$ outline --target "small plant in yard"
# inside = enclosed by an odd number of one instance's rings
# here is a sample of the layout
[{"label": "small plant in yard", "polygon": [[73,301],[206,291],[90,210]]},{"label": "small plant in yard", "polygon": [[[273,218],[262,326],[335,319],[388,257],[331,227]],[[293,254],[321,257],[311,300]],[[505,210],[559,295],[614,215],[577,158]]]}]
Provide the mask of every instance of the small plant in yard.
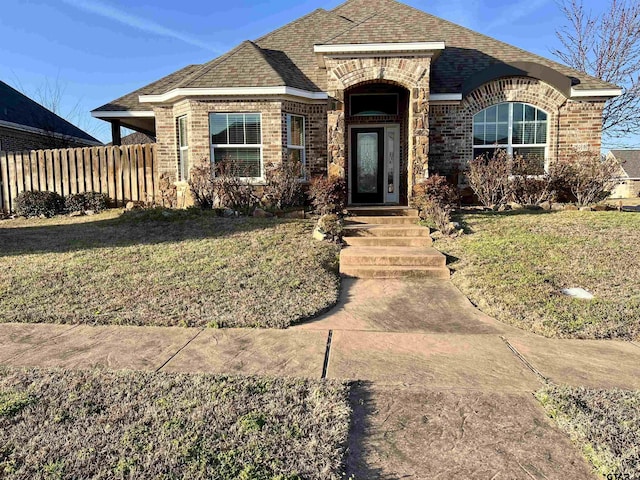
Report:
[{"label": "small plant in yard", "polygon": [[92,211],[96,213],[99,213],[107,209],[109,203],[109,199],[106,195],[96,192],[86,192],[84,193],[73,194],[65,197],[65,209],[67,213]]},{"label": "small plant in yard", "polygon": [[505,204],[509,200],[510,186],[511,164],[509,156],[505,150],[496,150],[494,154],[490,157],[482,155],[470,161],[468,166],[467,179],[469,185],[476,195],[481,203],[486,207],[493,207]]},{"label": "small plant in yard", "polygon": [[301,181],[302,175],[302,166],[300,162],[296,161],[291,157],[279,164],[270,163],[265,168],[265,178],[266,182],[262,202],[265,206],[281,210],[292,207],[297,207],[303,205],[304,197]]},{"label": "small plant in yard", "polygon": [[335,214],[325,214],[320,217],[318,221],[317,227],[320,232],[328,236],[332,241],[339,242],[342,238],[343,233],[344,229],[343,221],[341,217]]},{"label": "small plant in yard", "polygon": [[188,181],[194,204],[204,210],[214,209],[215,203],[215,175],[209,160],[205,159],[191,167]]},{"label": "small plant in yard", "polygon": [[17,215],[27,217],[51,217],[64,212],[64,198],[55,192],[41,191],[27,191],[19,194],[15,200],[15,209]]},{"label": "small plant in yard", "polygon": [[573,196],[580,206],[591,205],[606,198],[615,186],[617,177],[620,171],[620,163],[613,157],[605,157],[595,152],[584,151],[586,152],[576,152],[567,160],[554,162],[550,168],[551,180],[558,191]]},{"label": "small plant in yard", "polygon": [[451,214],[457,203],[458,199],[457,191],[452,185],[448,183],[445,177],[438,175],[432,175],[427,179],[413,186],[412,195],[410,205],[419,210],[423,218],[431,221],[437,230],[446,235],[451,234],[454,229],[451,222]]},{"label": "small plant in yard", "polygon": [[309,197],[316,212],[321,215],[330,214],[342,214],[346,206],[347,200],[347,184],[344,178],[335,176],[329,177],[324,177],[320,176],[312,179],[309,190]]}]

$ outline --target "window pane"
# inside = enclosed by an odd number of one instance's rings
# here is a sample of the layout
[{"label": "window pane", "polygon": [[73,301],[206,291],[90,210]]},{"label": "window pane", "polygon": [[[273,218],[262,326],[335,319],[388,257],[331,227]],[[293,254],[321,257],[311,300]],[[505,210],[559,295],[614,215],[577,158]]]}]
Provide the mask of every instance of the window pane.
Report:
[{"label": "window pane", "polygon": [[538,122],[537,125],[536,143],[539,144],[546,144],[547,140],[547,126],[546,122]]},{"label": "window pane", "polygon": [[474,158],[476,158],[479,156],[483,156],[489,159],[493,157],[497,149],[495,148],[474,148]]},{"label": "window pane", "polygon": [[229,132],[229,144],[245,144],[244,127],[244,114],[228,114]]},{"label": "window pane", "polygon": [[498,123],[497,142],[499,144],[504,145],[508,144],[508,123],[500,123],[499,125]]},{"label": "window pane", "polygon": [[184,148],[180,150],[179,154],[180,164],[180,170],[181,180],[186,181],[189,179],[189,172],[190,168],[188,160],[188,149]]},{"label": "window pane", "polygon": [[523,144],[535,144],[535,123],[525,123],[524,125]]},{"label": "window pane", "polygon": [[210,114],[210,122],[211,144],[228,144],[227,125],[227,114]]},{"label": "window pane", "polygon": [[493,107],[489,107],[486,111],[486,121],[487,123],[492,122],[496,122],[497,118],[497,107],[495,106],[491,106]]},{"label": "window pane", "polygon": [[525,120],[528,121],[535,121],[535,113],[536,109],[533,107],[529,105],[525,105]]},{"label": "window pane", "polygon": [[509,120],[509,104],[501,104],[499,105],[498,106],[498,121],[501,122],[508,122]]},{"label": "window pane", "polygon": [[305,178],[305,168],[303,154],[303,150],[297,149],[287,149],[287,158],[289,161],[296,162],[300,165],[300,178]]},{"label": "window pane", "polygon": [[289,132],[288,145],[297,146],[304,146],[304,118],[297,116],[289,116]]},{"label": "window pane", "polygon": [[185,147],[188,145],[187,126],[186,117],[181,117],[178,119],[179,129],[179,146],[181,147]]},{"label": "window pane", "polygon": [[378,95],[353,95],[350,97],[351,109],[351,115],[371,116],[374,115],[398,115],[398,94],[380,94]]},{"label": "window pane", "polygon": [[513,125],[512,138],[512,143],[515,144],[522,144],[523,142],[523,123],[519,122],[520,123],[514,123]]},{"label": "window pane", "polygon": [[474,115],[474,123],[484,123],[485,119],[485,112],[484,110]]},{"label": "window pane", "polygon": [[484,124],[477,124],[475,125],[474,126],[474,145],[484,145]]},{"label": "window pane", "polygon": [[514,122],[518,121],[522,121],[524,118],[524,105],[520,103],[514,103],[513,106],[513,120]]},{"label": "window pane", "polygon": [[487,124],[485,128],[485,139],[486,145],[491,145],[496,143],[497,136],[496,131],[497,125],[495,124]]},{"label": "window pane", "polygon": [[246,143],[253,145],[258,145],[262,143],[261,138],[261,123],[259,114],[245,114],[246,130]]},{"label": "window pane", "polygon": [[547,114],[544,112],[540,110],[538,110],[537,113],[537,119],[540,121],[546,121],[547,119]]},{"label": "window pane", "polygon": [[260,148],[215,148],[214,153],[214,160],[216,163],[225,162],[230,162],[232,168],[232,172],[237,176],[251,178],[261,177],[260,152]]}]

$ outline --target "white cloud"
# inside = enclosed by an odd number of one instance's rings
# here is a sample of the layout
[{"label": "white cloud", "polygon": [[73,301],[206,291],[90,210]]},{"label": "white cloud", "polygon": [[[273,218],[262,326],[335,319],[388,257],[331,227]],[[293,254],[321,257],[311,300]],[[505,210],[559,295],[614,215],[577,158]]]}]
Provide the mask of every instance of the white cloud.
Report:
[{"label": "white cloud", "polygon": [[120,23],[136,29],[142,31],[156,35],[175,39],[199,48],[217,53],[221,53],[222,49],[208,43],[163,26],[150,20],[129,14],[121,10],[95,0],[63,0],[64,3],[76,8]]},{"label": "white cloud", "polygon": [[490,32],[498,28],[506,25],[510,25],[519,20],[542,8],[552,0],[524,0],[517,3],[511,4],[505,9],[503,14],[494,18],[494,20],[483,27],[483,31]]}]

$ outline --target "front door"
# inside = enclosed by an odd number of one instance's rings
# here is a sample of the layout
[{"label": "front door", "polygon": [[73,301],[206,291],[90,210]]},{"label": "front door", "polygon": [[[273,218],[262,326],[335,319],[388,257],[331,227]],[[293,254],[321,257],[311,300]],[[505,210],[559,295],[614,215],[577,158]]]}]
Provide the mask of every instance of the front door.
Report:
[{"label": "front door", "polygon": [[369,128],[363,127],[361,128],[352,128],[351,133],[351,182],[352,204],[383,204],[385,199],[384,184],[384,162],[385,128]]}]

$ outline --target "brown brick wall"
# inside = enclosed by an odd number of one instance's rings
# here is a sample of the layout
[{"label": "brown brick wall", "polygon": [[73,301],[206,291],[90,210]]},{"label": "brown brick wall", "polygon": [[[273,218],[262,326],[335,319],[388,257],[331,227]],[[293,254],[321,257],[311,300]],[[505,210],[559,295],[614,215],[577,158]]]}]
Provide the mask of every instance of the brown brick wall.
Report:
[{"label": "brown brick wall", "polygon": [[282,102],[282,159],[286,153],[287,137],[287,114],[293,114],[300,115],[305,117],[305,139],[307,166],[307,180],[315,176],[326,175],[327,171],[327,104],[308,104],[289,101]]},{"label": "brown brick wall", "polygon": [[457,167],[464,168],[473,155],[473,115],[488,107],[502,102],[522,102],[532,104],[548,113],[548,128],[549,162],[564,158],[573,148],[600,150],[602,114],[603,102],[581,102],[567,99],[563,94],[550,85],[535,79],[519,77],[511,77],[490,82],[470,93],[458,105],[446,104],[433,104],[430,109],[430,173],[448,174]]},{"label": "brown brick wall", "polygon": [[0,151],[19,151],[34,150],[56,148],[68,148],[88,146],[85,144],[73,142],[63,138],[59,138],[47,135],[42,135],[37,133],[18,130],[12,128],[0,127]]}]

